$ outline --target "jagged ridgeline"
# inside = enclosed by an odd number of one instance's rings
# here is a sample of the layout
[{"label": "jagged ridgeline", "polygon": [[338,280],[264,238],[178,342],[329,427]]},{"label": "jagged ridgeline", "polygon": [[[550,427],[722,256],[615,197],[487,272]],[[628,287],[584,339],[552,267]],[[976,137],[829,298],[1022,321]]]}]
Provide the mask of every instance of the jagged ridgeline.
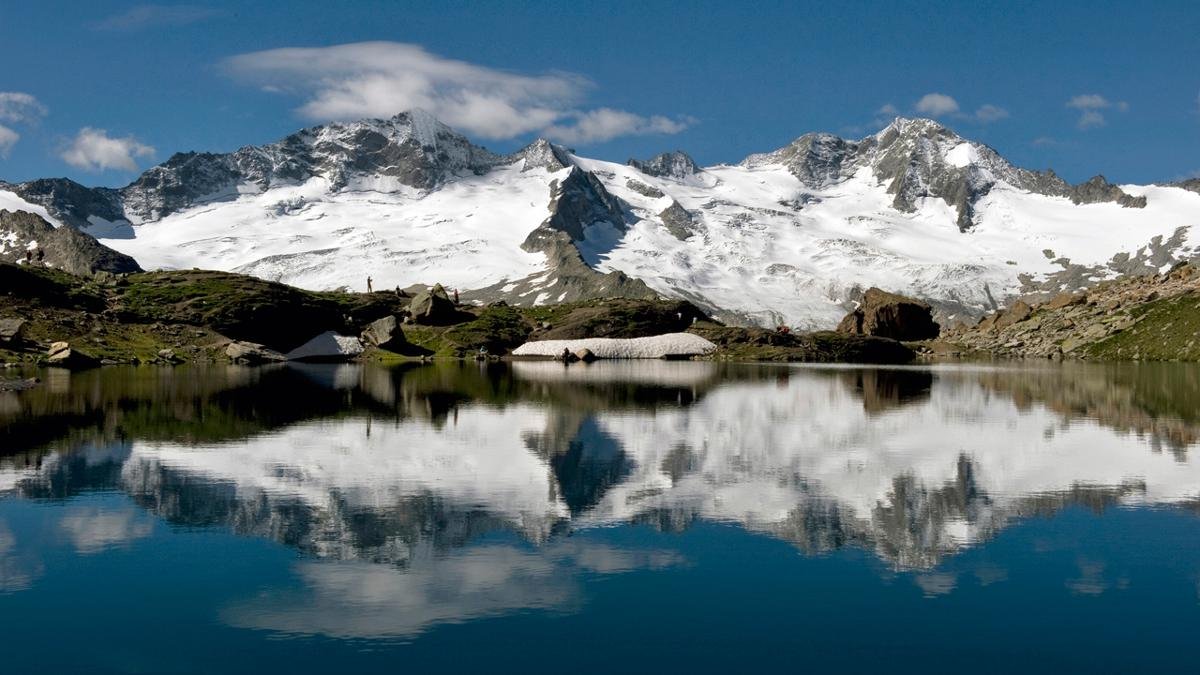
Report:
[{"label": "jagged ridgeline", "polygon": [[[976,318],[1018,297],[1075,290],[1124,274],[1152,274],[1196,255],[1200,189],[1195,180],[1166,185],[1116,185],[1099,176],[1074,186],[1052,172],[1015,167],[992,148],[966,139],[932,120],[898,118],[879,132],[857,140],[809,133],[773,152],[752,155],[738,164],[700,167],[682,150],[622,163],[593,160],[541,138],[512,155],[491,152],[419,110],[392,117],[311,127],[270,144],[224,153],[180,152],[123,188],[88,188],[63,178],[0,185],[0,208],[35,213],[50,225],[77,231],[74,244],[100,252],[84,271],[125,271],[131,258],[138,267],[234,271],[313,290],[365,290],[368,275],[376,289],[440,283],[472,301],[503,301],[527,307],[608,297],[684,299],[729,323],[830,329],[873,286],[925,300],[943,322]],[[50,249],[11,225],[0,226],[0,254],[18,262],[30,246]]]}]

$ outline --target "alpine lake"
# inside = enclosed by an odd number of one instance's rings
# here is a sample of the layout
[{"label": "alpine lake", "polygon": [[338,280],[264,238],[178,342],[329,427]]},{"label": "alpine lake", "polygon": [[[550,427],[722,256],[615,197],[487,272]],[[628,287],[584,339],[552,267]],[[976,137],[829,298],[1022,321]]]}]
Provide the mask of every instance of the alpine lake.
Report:
[{"label": "alpine lake", "polygon": [[965,363],[886,368],[645,361],[577,363],[519,362],[246,367],[112,367],[82,372],[38,371],[39,387],[0,394],[0,673],[612,672],[1194,672],[1200,662],[1200,366],[1191,364]]}]

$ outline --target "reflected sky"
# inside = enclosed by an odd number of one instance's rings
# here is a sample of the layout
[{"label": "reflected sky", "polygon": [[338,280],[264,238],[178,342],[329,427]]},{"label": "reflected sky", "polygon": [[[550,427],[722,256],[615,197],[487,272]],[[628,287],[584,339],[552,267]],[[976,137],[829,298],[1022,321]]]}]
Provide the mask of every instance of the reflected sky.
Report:
[{"label": "reflected sky", "polygon": [[[0,614],[88,581],[91,568],[122,564],[169,583],[211,624],[238,636],[291,636],[420,651],[455,630],[465,640],[474,625],[517,630],[532,621],[552,621],[560,630],[609,618],[606,593],[631,597],[636,609],[678,605],[678,620],[693,620],[686,592],[709,599],[714,616],[758,610],[781,621],[770,596],[724,597],[723,588],[736,585],[859,584],[842,598],[894,608],[921,601],[957,604],[959,613],[1003,612],[1007,595],[1047,599],[1061,618],[1092,610],[1079,602],[1142,603],[1179,629],[1200,628],[1199,369],[1182,365],[860,368],[824,368],[677,362],[614,362],[579,366],[522,363],[182,369],[107,369],[56,378],[40,389],[0,396]],[[162,566],[179,554],[210,561],[204,573]],[[766,642],[784,644],[791,638],[763,628]],[[272,651],[253,639],[245,649]]]}]

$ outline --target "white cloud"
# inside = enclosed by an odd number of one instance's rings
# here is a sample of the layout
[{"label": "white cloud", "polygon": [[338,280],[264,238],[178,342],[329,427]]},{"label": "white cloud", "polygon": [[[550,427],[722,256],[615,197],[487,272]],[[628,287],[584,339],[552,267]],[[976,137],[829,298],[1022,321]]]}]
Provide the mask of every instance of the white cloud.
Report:
[{"label": "white cloud", "polygon": [[368,117],[387,117],[406,110],[421,108],[461,131],[484,138],[503,139],[551,128],[561,140],[596,141],[632,133],[678,133],[690,123],[659,116],[645,117],[605,108],[587,111],[578,109],[592,85],[584,76],[556,71],[539,75],[524,75],[436,56],[418,45],[393,42],[363,42],[316,48],[283,48],[243,54],[228,59],[224,65],[233,77],[271,92],[297,94],[305,99],[298,112],[314,120],[344,120]]},{"label": "white cloud", "polygon": [[123,546],[149,535],[153,529],[153,523],[142,516],[141,512],[134,509],[114,510],[103,510],[94,507],[89,509],[80,509],[69,512],[60,522],[60,527],[78,552],[85,555],[99,552],[111,548]]},{"label": "white cloud", "polygon": [[[47,108],[32,95],[22,92],[0,92],[0,121],[9,123],[26,124],[34,124],[47,114]],[[13,147],[21,137],[19,133],[11,127],[0,124],[0,158],[7,158]]]},{"label": "white cloud", "polygon": [[925,114],[936,117],[958,113],[960,109],[958,102],[951,96],[940,93],[929,93],[922,97],[915,105],[915,109],[918,113]]},{"label": "white cloud", "polygon": [[37,121],[47,113],[47,109],[32,95],[22,92],[0,92],[0,121],[19,123],[32,123]]},{"label": "white cloud", "polygon": [[891,103],[886,103],[876,111],[876,115],[893,117],[897,116],[901,113],[896,106]]},{"label": "white cloud", "polygon": [[1074,96],[1066,102],[1066,107],[1080,110],[1080,117],[1077,123],[1078,128],[1082,130],[1103,126],[1108,122],[1102,110],[1114,109],[1120,112],[1127,112],[1130,105],[1124,101],[1113,102],[1098,94],[1082,94]]},{"label": "white cloud", "polygon": [[567,143],[585,143],[606,141],[616,137],[629,135],[672,134],[681,132],[695,121],[690,119],[675,120],[662,116],[645,117],[624,111],[605,108],[601,108],[576,115],[570,124],[549,126],[543,132],[549,138]]},{"label": "white cloud", "polygon": [[222,12],[214,8],[192,5],[160,5],[148,4],[133,7],[126,11],[106,18],[92,25],[93,29],[105,31],[128,31],[151,27],[174,26],[186,25],[217,16]]},{"label": "white cloud", "polygon": [[12,148],[20,138],[19,134],[11,128],[0,125],[0,158],[7,158]]},{"label": "white cloud", "polygon": [[[974,113],[963,112],[959,103],[954,97],[941,93],[933,92],[923,96],[913,105],[916,113],[932,117],[950,117],[962,120],[972,121],[982,124],[988,124],[1007,118],[1011,115],[1006,109],[994,104],[986,103],[977,108]],[[898,112],[894,106],[887,104],[877,111],[877,115],[894,115]]]},{"label": "white cloud", "polygon": [[998,121],[1009,117],[1010,113],[1005,109],[992,104],[984,104],[978,108],[974,114],[974,119],[981,123],[989,123]]},{"label": "white cloud", "polygon": [[70,165],[84,170],[95,171],[114,169],[133,171],[137,169],[136,157],[148,157],[154,154],[155,148],[137,141],[133,136],[115,138],[109,136],[106,130],[87,127],[81,129],[67,148],[59,156]]}]

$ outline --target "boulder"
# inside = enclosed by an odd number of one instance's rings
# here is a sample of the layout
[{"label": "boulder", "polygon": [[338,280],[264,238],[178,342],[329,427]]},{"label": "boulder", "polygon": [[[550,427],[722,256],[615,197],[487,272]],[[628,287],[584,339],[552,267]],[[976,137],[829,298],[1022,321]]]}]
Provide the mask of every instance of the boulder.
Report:
[{"label": "boulder", "polygon": [[1032,314],[1032,307],[1021,300],[1017,300],[1007,309],[1003,313],[998,315],[995,322],[997,328],[1002,329],[1025,320],[1029,318]]},{"label": "boulder", "polygon": [[92,356],[72,347],[68,342],[60,341],[52,344],[47,354],[47,365],[75,370],[82,370],[96,367],[100,365],[99,360]]},{"label": "boulder", "polygon": [[1045,303],[1044,307],[1051,310],[1061,309],[1071,306],[1073,306],[1087,303],[1087,297],[1086,293],[1068,293],[1064,292],[1056,295]]},{"label": "boulder", "polygon": [[24,340],[24,331],[27,323],[24,319],[14,318],[0,319],[0,344],[16,345],[21,344]]},{"label": "boulder", "polygon": [[429,325],[442,325],[457,322],[460,313],[440,283],[429,290],[419,292],[411,301],[409,307],[409,314],[414,322]]},{"label": "boulder", "polygon": [[596,360],[597,356],[592,350],[585,347],[579,349],[574,352],[575,357],[581,362],[590,363]]},{"label": "boulder", "polygon": [[290,361],[348,361],[361,354],[363,350],[362,344],[357,337],[339,335],[332,331],[327,331],[316,336],[302,345],[286,354],[286,359]]},{"label": "boulder", "polygon": [[836,329],[838,333],[884,337],[900,340],[922,340],[936,338],[941,330],[932,317],[932,308],[927,303],[876,288],[871,288],[866,291],[859,307],[845,316]]},{"label": "boulder", "polygon": [[282,354],[256,343],[240,341],[233,341],[226,347],[225,354],[235,363],[246,365],[257,365],[266,363],[286,361],[286,357]]},{"label": "boulder", "polygon": [[401,327],[400,322],[396,316],[392,315],[374,321],[361,333],[361,340],[365,343],[383,349],[391,351],[401,351],[408,343]]}]

